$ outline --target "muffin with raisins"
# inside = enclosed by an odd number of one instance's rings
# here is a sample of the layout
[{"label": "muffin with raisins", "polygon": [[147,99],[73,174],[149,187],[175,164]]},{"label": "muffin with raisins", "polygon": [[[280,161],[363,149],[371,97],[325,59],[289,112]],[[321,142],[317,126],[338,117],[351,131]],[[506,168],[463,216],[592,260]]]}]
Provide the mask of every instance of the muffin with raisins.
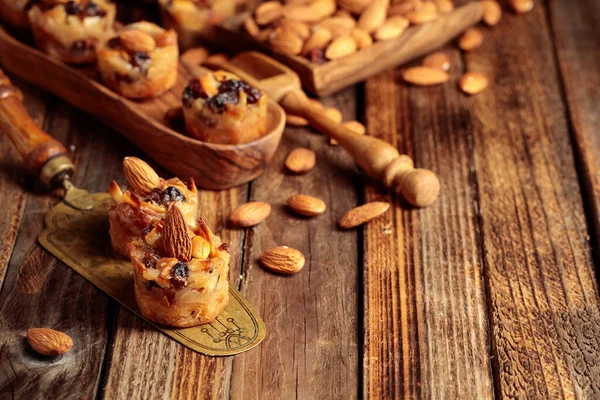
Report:
[{"label": "muffin with raisins", "polygon": [[16,28],[27,28],[29,25],[27,15],[27,8],[31,0],[0,0],[0,21],[4,22]]},{"label": "muffin with raisins", "polygon": [[108,41],[104,47],[98,49],[97,54],[99,72],[105,84],[116,92],[128,98],[141,99],[157,96],[172,88],[176,84],[179,52],[176,32],[172,30],[166,30],[150,22],[142,21],[126,26],[119,34]]},{"label": "muffin with raisins", "polygon": [[116,6],[107,0],[76,0],[72,1],[54,0],[44,0],[32,6],[28,13],[30,24],[38,47],[46,53],[67,63],[74,64],[83,64],[96,62],[96,48],[101,47],[113,32],[113,25],[115,18]]},{"label": "muffin with raisins", "polygon": [[188,225],[196,226],[198,192],[193,180],[186,184],[178,178],[162,179],[146,162],[134,157],[125,157],[123,164],[125,175],[130,187],[124,192],[114,180],[110,183],[108,191],[115,203],[109,207],[110,232],[112,247],[116,253],[128,258],[129,254],[126,246],[134,240],[148,234],[155,223],[163,220],[167,209],[171,204],[175,204],[181,211]]},{"label": "muffin with raisins", "polygon": [[131,259],[134,267],[134,285],[136,301],[144,317],[157,323],[177,327],[189,327],[212,322],[226,306],[228,302],[228,272],[230,256],[226,245],[214,234],[203,220],[199,219],[195,227],[190,230],[182,214],[176,206],[170,206],[163,222],[156,223],[151,231],[143,237],[131,243],[129,247]]},{"label": "muffin with raisins", "polygon": [[162,21],[162,25],[176,30],[179,36],[179,41],[182,49],[187,49],[198,44],[198,41],[204,38],[210,38],[214,33],[214,26],[225,19],[235,14],[236,10],[236,4],[234,0],[159,0],[161,8]]},{"label": "muffin with raisins", "polygon": [[258,139],[266,133],[267,119],[267,94],[249,85],[234,74],[223,71],[217,71],[191,80],[183,93],[183,109],[186,127],[189,134],[198,139],[206,142],[224,144],[237,144],[246,143]]}]

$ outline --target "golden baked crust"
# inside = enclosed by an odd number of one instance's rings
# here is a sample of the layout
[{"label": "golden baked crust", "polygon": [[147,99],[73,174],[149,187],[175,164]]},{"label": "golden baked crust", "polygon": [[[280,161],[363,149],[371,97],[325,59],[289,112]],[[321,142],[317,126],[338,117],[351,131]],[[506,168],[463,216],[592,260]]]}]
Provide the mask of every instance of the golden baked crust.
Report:
[{"label": "golden baked crust", "polygon": [[225,144],[237,144],[246,143],[258,139],[266,133],[267,119],[267,106],[268,98],[266,94],[249,85],[234,74],[223,71],[216,71],[190,81],[183,94],[183,112],[188,133],[192,136],[206,142]]},{"label": "golden baked crust", "polygon": [[98,64],[98,69],[105,84],[118,93],[129,98],[143,99],[157,96],[172,88],[176,84],[179,52],[177,42],[177,34],[172,30],[165,30],[154,24],[144,21],[128,25],[116,36],[111,39],[101,48],[97,50]]},{"label": "golden baked crust", "polygon": [[94,63],[96,59],[96,48],[102,46],[107,39],[112,35],[112,29],[115,18],[116,6],[108,1],[104,0],[78,0],[72,1],[46,0],[32,6],[28,13],[30,24],[38,47],[46,53],[67,63],[74,64]]},{"label": "golden baked crust", "polygon": [[29,25],[26,9],[31,0],[0,0],[0,20],[14,27],[19,28],[27,28]]},{"label": "golden baked crust", "polygon": [[188,327],[208,323],[214,320],[228,303],[228,273],[230,256],[227,247],[218,236],[214,235],[203,220],[199,219],[197,224],[191,235],[192,247],[192,257],[188,260],[180,260],[165,252],[163,241],[163,222],[155,223],[153,230],[144,237],[131,243],[129,247],[134,269],[134,284],[136,301],[144,317],[157,323],[178,327]]}]

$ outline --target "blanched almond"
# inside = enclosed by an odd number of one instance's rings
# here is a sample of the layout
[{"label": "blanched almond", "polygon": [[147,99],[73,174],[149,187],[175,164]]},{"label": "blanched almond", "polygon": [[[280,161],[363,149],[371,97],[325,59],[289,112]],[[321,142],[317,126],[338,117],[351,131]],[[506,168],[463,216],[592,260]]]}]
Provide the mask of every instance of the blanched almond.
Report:
[{"label": "blanched almond", "polygon": [[535,4],[533,0],[510,0],[510,4],[514,11],[521,14],[529,12],[533,9]]},{"label": "blanched almond", "polygon": [[488,85],[488,80],[486,76],[481,73],[475,72],[466,72],[462,77],[459,83],[462,90],[466,93],[471,95],[476,94],[486,89]]},{"label": "blanched almond", "polygon": [[481,31],[475,28],[469,28],[463,33],[459,39],[458,44],[461,49],[465,51],[471,51],[478,48],[482,45],[483,41],[483,35]]},{"label": "blanched almond", "polygon": [[255,19],[258,25],[267,25],[274,21],[283,15],[283,8],[282,4],[278,1],[266,1],[258,6],[255,11]]},{"label": "blanched almond", "polygon": [[303,195],[299,194],[291,197],[287,200],[287,203],[293,210],[302,215],[312,217],[322,214],[326,211],[326,204],[322,200],[312,196]]},{"label": "blanched almond", "polygon": [[357,27],[363,30],[368,33],[371,33],[384,23],[387,15],[387,11],[390,1],[388,0],[372,0],[370,5],[363,12],[358,20]]},{"label": "blanched almond", "polygon": [[358,49],[362,49],[366,47],[370,46],[374,43],[373,42],[371,35],[359,28],[355,28],[352,32],[352,36],[355,40],[357,44]]},{"label": "blanched almond", "polygon": [[313,169],[316,164],[316,156],[315,152],[309,149],[305,148],[296,148],[290,152],[286,159],[285,164],[288,169],[292,172],[299,174],[305,173]]},{"label": "blanched almond", "polygon": [[317,28],[319,29],[315,30],[305,43],[302,52],[304,54],[309,54],[312,50],[317,49],[325,49],[327,45],[331,42],[332,38],[332,34],[327,29],[321,28]]},{"label": "blanched almond", "polygon": [[270,215],[271,209],[271,205],[264,202],[256,201],[254,202],[249,202],[236,208],[230,216],[230,221],[233,225],[244,228],[254,226],[262,222]]},{"label": "blanched almond", "polygon": [[424,86],[435,85],[440,84],[446,82],[449,78],[448,73],[436,68],[426,67],[420,66],[422,67],[414,67],[408,68],[402,72],[402,76],[405,81],[412,84]]},{"label": "blanched almond", "polygon": [[427,56],[423,61],[423,66],[439,69],[443,71],[448,71],[450,68],[450,62],[448,56],[443,52],[436,52]]},{"label": "blanched almond", "polygon": [[156,47],[156,43],[153,37],[144,32],[137,30],[125,30],[119,34],[119,39],[121,43],[124,48],[131,52],[145,52],[147,53],[153,51]]},{"label": "blanched almond", "polygon": [[409,22],[406,18],[399,16],[388,18],[375,32],[373,37],[377,40],[388,40],[396,38],[402,35],[409,25]]},{"label": "blanched almond", "polygon": [[266,268],[278,273],[287,274],[292,274],[301,270],[305,263],[305,257],[300,251],[286,246],[279,246],[266,250],[259,256],[262,263]]},{"label": "blanched almond", "polygon": [[165,251],[168,255],[181,261],[189,261],[192,256],[192,243],[189,228],[181,211],[173,202],[169,207],[165,217],[162,237]]},{"label": "blanched almond", "polygon": [[72,339],[65,333],[48,328],[30,328],[27,332],[27,340],[30,346],[37,352],[46,356],[56,356],[64,354],[72,348],[73,344]]},{"label": "blanched almond", "polygon": [[492,0],[482,0],[483,10],[483,19],[486,24],[490,26],[494,26],[498,24],[501,19],[502,15],[502,10],[500,6],[496,1]]},{"label": "blanched almond", "polygon": [[325,52],[325,57],[330,60],[338,59],[352,54],[357,51],[357,46],[356,42],[352,36],[344,36],[335,39],[330,43]]},{"label": "blanched almond", "polygon": [[372,202],[355,208],[346,213],[341,219],[339,223],[341,228],[347,229],[355,227],[365,223],[374,219],[385,213],[390,207],[389,203],[385,202]]},{"label": "blanched almond", "polygon": [[332,38],[351,35],[352,31],[356,25],[356,21],[352,18],[342,17],[331,17],[322,21],[313,28],[320,29],[326,29],[332,34]]},{"label": "blanched almond", "polygon": [[135,193],[145,195],[150,194],[152,190],[159,187],[161,183],[161,179],[158,175],[147,163],[140,159],[135,157],[125,157],[123,161],[124,175]]},{"label": "blanched almond", "polygon": [[276,51],[283,54],[294,55],[299,54],[302,50],[304,44],[302,39],[294,32],[290,30],[278,28],[272,32],[269,38],[269,43],[272,48]]}]

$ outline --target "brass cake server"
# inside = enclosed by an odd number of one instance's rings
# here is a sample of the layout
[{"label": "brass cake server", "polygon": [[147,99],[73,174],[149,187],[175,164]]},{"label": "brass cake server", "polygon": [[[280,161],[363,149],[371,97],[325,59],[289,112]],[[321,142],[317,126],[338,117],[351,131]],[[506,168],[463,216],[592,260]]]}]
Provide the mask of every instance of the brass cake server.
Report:
[{"label": "brass cake server", "polygon": [[[7,76],[0,70],[0,132],[5,132],[15,145],[24,160],[28,172],[37,175],[46,186],[53,189],[63,188],[65,192],[63,199],[46,214],[46,227],[37,239],[44,248],[114,299],[140,316],[134,296],[132,266],[130,262],[113,258],[108,233],[108,208],[112,201],[107,193],[90,193],[71,184],[74,168],[64,146],[37,126],[24,107],[21,92],[13,86]],[[162,332],[182,344],[200,353],[213,356],[225,356],[232,355],[251,349],[263,340],[266,332],[264,322],[237,290],[229,286],[230,301],[224,311],[211,323],[192,328],[176,329],[150,323]]]}]

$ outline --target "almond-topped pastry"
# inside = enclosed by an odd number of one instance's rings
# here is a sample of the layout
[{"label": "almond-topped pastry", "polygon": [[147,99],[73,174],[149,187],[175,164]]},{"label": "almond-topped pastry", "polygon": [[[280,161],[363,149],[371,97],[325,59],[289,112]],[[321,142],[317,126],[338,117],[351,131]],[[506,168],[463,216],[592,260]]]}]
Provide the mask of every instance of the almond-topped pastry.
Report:
[{"label": "almond-topped pastry", "polygon": [[234,15],[236,10],[236,2],[233,0],[158,0],[161,7],[162,23],[164,27],[175,29],[179,35],[180,44],[184,50],[195,45],[198,40],[211,34],[214,26],[226,18]]},{"label": "almond-topped pastry", "polygon": [[246,143],[258,139],[266,133],[267,119],[267,94],[251,86],[232,73],[221,71],[217,71],[191,80],[183,93],[183,112],[188,133],[192,136],[206,142],[225,144],[237,144]]},{"label": "almond-topped pastry", "polygon": [[19,28],[25,28],[29,26],[27,15],[27,8],[31,0],[0,0],[0,20],[14,27]]},{"label": "almond-topped pastry", "polygon": [[123,165],[126,178],[130,186],[124,193],[116,182],[112,181],[109,186],[108,191],[114,201],[109,210],[110,233],[112,245],[115,252],[129,258],[127,245],[134,240],[144,236],[151,230],[154,223],[163,220],[167,209],[171,204],[175,204],[181,211],[186,221],[190,225],[195,226],[197,215],[197,189],[192,178],[188,184],[177,178],[163,179],[145,162],[135,157],[125,157]]},{"label": "almond-topped pastry", "polygon": [[43,51],[67,63],[78,64],[93,63],[96,59],[96,48],[102,45],[113,33],[112,29],[115,18],[116,6],[107,0],[77,0],[73,1],[55,0],[42,0],[38,4],[34,4],[28,12],[28,16],[37,45]]},{"label": "almond-topped pastry", "polygon": [[176,82],[177,78],[178,58],[179,54],[176,31],[166,30],[150,22],[142,21],[128,25],[116,36],[110,39],[104,47],[98,49],[97,53],[98,61],[98,68],[104,83],[118,93],[126,97],[139,99],[157,96],[172,88]]},{"label": "almond-topped pastry", "polygon": [[203,220],[199,219],[194,229],[189,228],[182,213],[176,206],[172,205],[168,210],[164,222],[156,222],[149,233],[129,245],[130,254],[134,267],[134,284],[136,301],[144,317],[157,323],[177,327],[189,327],[212,322],[228,303],[228,273],[230,256],[227,247],[218,236],[214,235]]}]

